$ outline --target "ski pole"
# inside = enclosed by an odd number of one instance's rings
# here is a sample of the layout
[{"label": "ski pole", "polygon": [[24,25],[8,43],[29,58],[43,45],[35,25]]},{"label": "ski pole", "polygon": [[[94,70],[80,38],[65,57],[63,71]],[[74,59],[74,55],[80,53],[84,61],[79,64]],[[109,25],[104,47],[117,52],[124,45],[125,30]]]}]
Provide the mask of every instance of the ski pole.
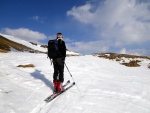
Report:
[{"label": "ski pole", "polygon": [[65,62],[65,65],[69,73],[72,78],[72,79],[74,82],[78,90],[81,95],[82,96],[83,96],[77,85],[78,84],[76,84],[74,79],[67,66]]}]

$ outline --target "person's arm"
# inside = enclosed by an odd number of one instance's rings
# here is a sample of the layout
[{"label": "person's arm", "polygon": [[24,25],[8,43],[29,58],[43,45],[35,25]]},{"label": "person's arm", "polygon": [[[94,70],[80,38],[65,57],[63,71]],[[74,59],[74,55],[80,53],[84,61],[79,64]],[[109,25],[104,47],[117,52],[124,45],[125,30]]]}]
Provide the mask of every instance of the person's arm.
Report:
[{"label": "person's arm", "polygon": [[63,43],[63,56],[66,57],[66,46],[64,40]]}]

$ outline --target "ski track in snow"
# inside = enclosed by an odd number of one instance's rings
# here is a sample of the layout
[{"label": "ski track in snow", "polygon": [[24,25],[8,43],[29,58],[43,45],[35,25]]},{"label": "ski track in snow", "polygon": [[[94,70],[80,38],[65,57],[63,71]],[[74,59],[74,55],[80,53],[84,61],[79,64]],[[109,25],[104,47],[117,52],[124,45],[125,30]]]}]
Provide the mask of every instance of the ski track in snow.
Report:
[{"label": "ski track in snow", "polygon": [[[0,113],[150,113],[150,70],[146,66],[150,61],[144,61],[141,67],[132,68],[126,67],[114,61],[96,57],[89,55],[85,56],[73,57],[66,57],[66,63],[76,83],[83,95],[82,97],[78,91],[76,86],[73,87],[60,96],[49,103],[45,103],[43,100],[52,93],[53,87],[53,68],[50,64],[49,60],[45,54],[37,54],[14,52],[9,53],[5,54],[0,54]],[[20,68],[16,66],[23,64],[30,64],[30,63],[35,65],[35,68]],[[68,79],[72,80],[66,68],[65,67],[64,73],[66,82]]]}]

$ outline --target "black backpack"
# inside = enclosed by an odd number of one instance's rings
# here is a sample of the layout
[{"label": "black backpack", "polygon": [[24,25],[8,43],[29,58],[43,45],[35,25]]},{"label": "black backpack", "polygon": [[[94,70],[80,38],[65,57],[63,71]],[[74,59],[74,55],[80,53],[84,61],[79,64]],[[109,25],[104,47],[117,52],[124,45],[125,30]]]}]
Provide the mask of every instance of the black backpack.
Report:
[{"label": "black backpack", "polygon": [[59,51],[58,44],[58,43],[57,39],[53,40],[49,40],[48,45],[48,56],[51,60],[52,59],[59,57],[61,55]]}]

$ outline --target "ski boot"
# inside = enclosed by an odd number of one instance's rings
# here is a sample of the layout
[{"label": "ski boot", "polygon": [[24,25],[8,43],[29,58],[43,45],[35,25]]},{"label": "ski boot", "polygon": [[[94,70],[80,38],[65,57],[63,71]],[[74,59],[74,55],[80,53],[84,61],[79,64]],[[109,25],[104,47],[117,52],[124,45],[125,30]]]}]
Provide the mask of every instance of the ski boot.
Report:
[{"label": "ski boot", "polygon": [[54,89],[54,93],[57,93],[58,81],[56,80],[53,81]]},{"label": "ski boot", "polygon": [[62,86],[62,82],[58,81],[57,84],[57,91],[59,92],[64,91],[64,87]]}]

